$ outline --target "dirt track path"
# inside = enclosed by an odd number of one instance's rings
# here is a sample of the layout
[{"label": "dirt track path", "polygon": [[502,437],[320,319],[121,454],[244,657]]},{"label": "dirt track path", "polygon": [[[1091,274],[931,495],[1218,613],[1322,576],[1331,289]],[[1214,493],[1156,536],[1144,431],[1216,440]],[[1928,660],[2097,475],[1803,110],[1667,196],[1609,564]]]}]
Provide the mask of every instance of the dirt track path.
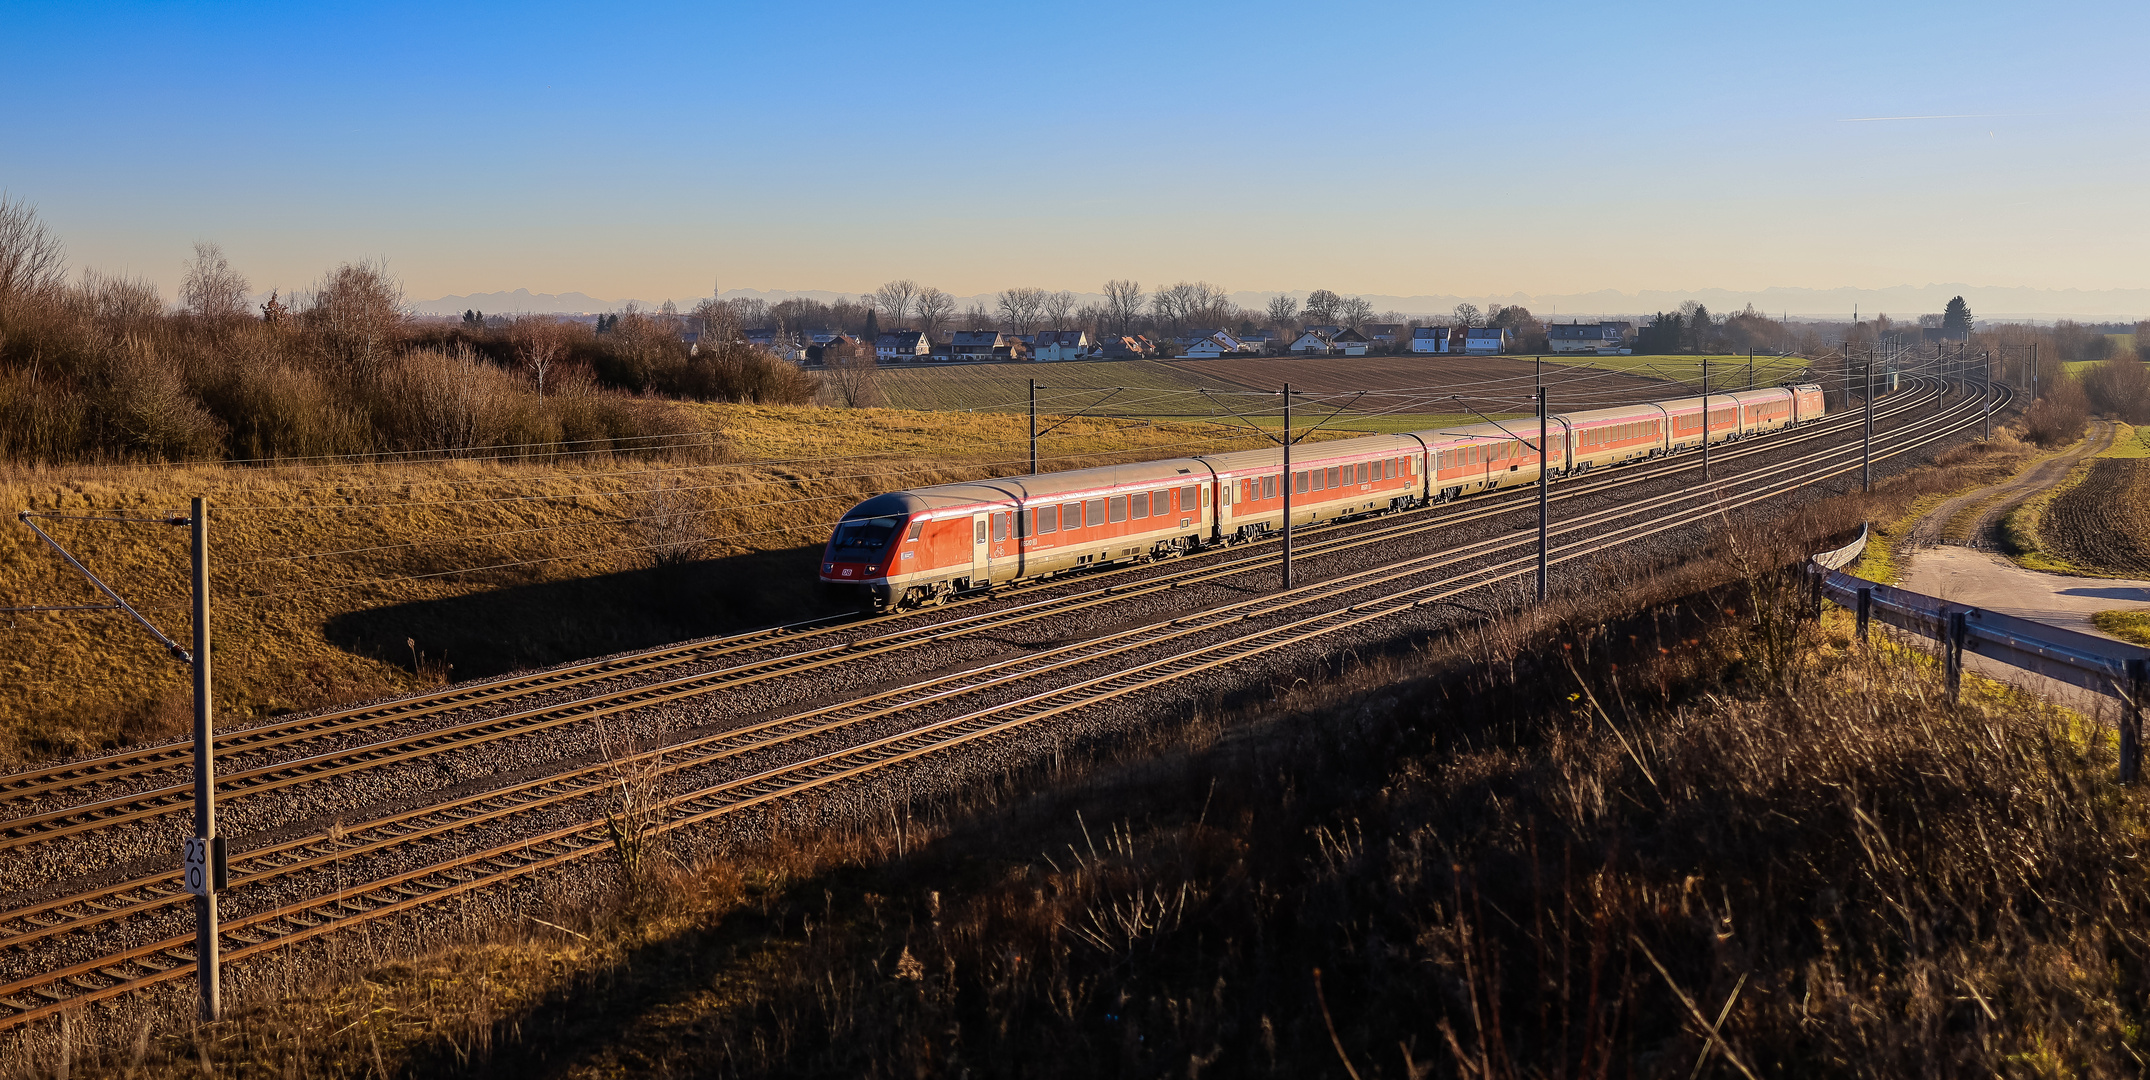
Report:
[{"label": "dirt track path", "polygon": [[2060,482],[2079,462],[2112,446],[2118,429],[2111,421],[2095,420],[2086,438],[2068,450],[2044,460],[2010,479],[1953,498],[1938,506],[1914,525],[1904,549],[1906,554],[1945,544],[1957,544],[1985,551],[1998,551],[1996,532],[2001,518],[2024,502]]},{"label": "dirt track path", "polygon": [[2095,612],[2150,605],[2150,580],[2092,579],[2044,573],[2017,566],[1996,552],[1995,526],[2006,513],[2063,480],[2078,463],[2110,446],[2117,430],[2110,421],[2096,421],[2086,438],[2065,452],[2049,457],[2008,480],[1950,499],[1927,514],[1914,527],[1903,550],[1910,560],[1902,575],[1903,586],[1916,592],[2104,637],[2089,621]]}]

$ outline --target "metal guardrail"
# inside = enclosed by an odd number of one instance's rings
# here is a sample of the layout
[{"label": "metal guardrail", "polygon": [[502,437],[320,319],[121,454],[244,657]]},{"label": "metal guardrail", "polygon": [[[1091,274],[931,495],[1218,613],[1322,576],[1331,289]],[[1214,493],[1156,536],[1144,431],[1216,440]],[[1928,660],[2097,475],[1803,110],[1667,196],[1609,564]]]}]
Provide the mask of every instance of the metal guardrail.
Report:
[{"label": "metal guardrail", "polygon": [[1809,558],[1817,611],[1822,597],[1857,612],[1859,636],[1865,639],[1874,620],[1937,640],[1944,646],[1944,663],[1952,700],[1959,694],[1964,653],[1969,652],[2067,684],[2116,698],[2123,707],[2120,728],[2120,780],[2131,784],[2139,773],[2141,715],[2150,695],[2150,649],[1962,604],[1859,578],[1841,570],[1864,552],[1868,534],[1865,528],[1853,543]]}]

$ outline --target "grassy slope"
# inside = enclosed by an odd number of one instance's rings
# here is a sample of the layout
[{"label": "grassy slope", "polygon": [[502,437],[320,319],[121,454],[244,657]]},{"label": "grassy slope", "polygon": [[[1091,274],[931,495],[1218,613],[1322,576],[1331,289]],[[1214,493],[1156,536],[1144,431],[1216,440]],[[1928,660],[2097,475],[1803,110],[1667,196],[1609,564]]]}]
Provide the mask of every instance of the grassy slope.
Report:
[{"label": "grassy slope", "polygon": [[[1699,998],[1741,1066],[1771,1076],[2131,1075],[2144,1046],[2150,994],[2131,950],[2150,928],[2136,893],[2149,849],[2112,774],[2111,740],[1971,675],[1964,705],[1947,705],[1935,664],[1919,650],[1854,650],[1841,611],[1819,626],[1787,622],[1793,596],[1768,582],[1750,599],[1733,592],[1600,625],[1601,611],[1551,635],[1511,625],[1286,690],[1252,715],[1169,726],[1099,761],[1075,747],[1053,769],[978,784],[893,826],[808,832],[621,889],[609,904],[540,913],[574,937],[533,923],[477,948],[444,951],[245,1006],[208,1033],[177,1031],[150,1046],[149,1075],[190,1075],[212,1062],[277,1075],[902,1075],[1147,1076],[1482,1075],[1653,1074],[1713,1058],[1680,1001]],[[76,1050],[80,1067],[114,1066],[134,1055],[120,1045]],[[23,1074],[52,1067],[48,1049],[21,1055]]]},{"label": "grassy slope", "polygon": [[[224,724],[482,675],[805,617],[831,607],[812,582],[814,559],[828,523],[859,499],[890,488],[1023,470],[1025,425],[1019,416],[707,405],[699,413],[722,434],[727,465],[678,460],[531,463],[466,462],[357,468],[57,468],[0,472],[0,499],[10,507],[77,513],[168,511],[201,494],[211,500],[218,696]],[[186,672],[117,612],[83,612],[0,616],[0,762],[171,735],[184,727],[190,700]],[[61,521],[48,528],[173,637],[188,640],[185,530],[162,525]],[[1042,444],[1048,469],[1254,445],[1215,426],[1083,419],[1061,428]],[[0,606],[93,603],[99,598],[24,527],[0,528]],[[679,487],[687,536],[715,537],[686,568],[650,569],[647,528],[629,519],[652,512],[650,488]],[[530,565],[420,577],[514,562]]]}]

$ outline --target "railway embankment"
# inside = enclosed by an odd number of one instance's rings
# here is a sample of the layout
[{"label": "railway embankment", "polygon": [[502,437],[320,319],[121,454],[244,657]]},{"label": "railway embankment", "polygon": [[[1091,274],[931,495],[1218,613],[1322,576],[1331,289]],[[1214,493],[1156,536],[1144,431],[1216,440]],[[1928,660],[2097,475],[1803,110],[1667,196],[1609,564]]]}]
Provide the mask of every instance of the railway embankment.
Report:
[{"label": "railway embankment", "polygon": [[[650,455],[554,455],[537,461],[464,459],[420,463],[17,467],[0,472],[0,502],[16,509],[98,517],[167,515],[198,494],[210,499],[219,724],[228,727],[529,668],[835,612],[813,583],[813,567],[830,522],[859,499],[894,486],[1021,472],[1027,465],[1027,421],[1015,415],[682,404],[704,435]],[[189,676],[122,615],[107,611],[0,615],[0,766],[165,740],[187,728]],[[39,523],[168,632],[186,636],[186,531],[152,523],[59,519]],[[1049,462],[1087,464],[1154,457],[1160,447],[1241,448],[1240,434],[1213,425],[1072,419],[1040,444]],[[19,522],[0,530],[0,607],[102,603],[102,598]]]},{"label": "railway embankment", "polygon": [[2029,1059],[2085,1075],[2124,1071],[2141,1052],[2150,993],[2132,960],[2150,925],[2134,895],[2148,843],[2129,823],[2137,795],[2113,786],[2113,743],[2068,715],[1984,682],[1950,706],[1935,665],[1916,652],[1854,646],[1842,620],[1800,621],[1792,582],[1756,534],[1724,530],[1704,589],[1687,573],[1639,578],[1628,591],[1279,677],[1266,694],[1208,706],[1020,764],[873,819],[837,821],[698,861],[649,854],[578,908],[542,909],[468,947],[367,964],[362,947],[346,955],[360,974],[254,1001],[223,1024],[72,1051],[77,1068],[130,1068],[148,1076],[243,1068],[265,1073],[591,1076],[668,1071],[715,1075],[1421,1075],[1576,1072],[1657,1062],[1804,1075],[2002,1073]]},{"label": "railway embankment", "polygon": [[[244,979],[234,987],[234,1000],[244,1000],[251,1011],[238,1016],[215,1040],[240,1041],[253,1051],[274,1056],[298,1054],[283,1061],[328,1061],[324,1058],[306,1058],[320,1049],[343,1045],[330,1036],[307,1044],[305,1032],[295,1042],[280,1028],[282,1009],[321,1009],[339,1016],[334,1025],[316,1027],[311,1035],[364,1033],[371,1047],[385,1042],[388,1061],[401,1061],[396,1070],[411,1064],[425,1072],[449,1070],[448,1060],[455,1057],[462,1067],[512,1065],[513,1056],[495,1056],[489,1051],[471,1059],[475,1046],[523,1048],[517,1052],[551,1052],[520,1035],[520,1031],[538,1031],[548,1024],[581,1024],[576,1020],[563,1020],[560,1013],[538,1013],[530,1010],[551,1000],[569,1000],[580,993],[578,979],[616,981],[622,977],[618,962],[641,949],[656,949],[656,954],[645,951],[640,955],[695,955],[694,963],[719,973],[718,982],[746,994],[761,994],[764,968],[727,968],[711,957],[693,951],[697,937],[715,924],[722,940],[745,940],[729,936],[743,923],[725,923],[741,910],[725,907],[727,894],[742,906],[760,907],[764,914],[796,901],[785,898],[794,883],[810,900],[817,885],[823,894],[821,913],[809,916],[800,910],[790,910],[801,918],[794,931],[811,945],[817,934],[827,934],[835,918],[839,879],[827,877],[828,863],[797,863],[799,850],[837,851],[847,843],[880,863],[844,863],[833,868],[842,873],[873,873],[891,848],[898,863],[920,856],[920,845],[929,845],[938,833],[953,833],[965,815],[1004,813],[1025,799],[1079,795],[1091,768],[1136,768],[1133,762],[1171,756],[1186,748],[1172,742],[1179,732],[1211,725],[1207,740],[1222,740],[1227,744],[1260,735],[1264,704],[1272,704],[1280,693],[1326,693],[1341,677],[1347,685],[1368,673],[1385,678],[1432,678],[1428,672],[1413,668],[1418,659],[1445,656],[1455,663],[1474,663],[1480,667],[1506,667],[1511,671],[1531,672],[1531,666],[1555,655],[1543,633],[1553,633],[1548,626],[1559,626],[1559,619],[1531,630],[1531,625],[1487,619],[1480,614],[1500,603],[1479,584],[1479,592],[1468,592],[1474,580],[1466,574],[1458,579],[1433,579],[1460,600],[1460,604],[1413,608],[1380,624],[1365,624],[1350,633],[1334,633],[1326,638],[1272,653],[1267,665],[1250,674],[1244,666],[1235,678],[1225,678],[1224,672],[1198,673],[1150,688],[1137,678],[1111,708],[1090,711],[1080,723],[1031,728],[1027,735],[1011,733],[977,745],[973,752],[921,760],[919,768],[909,768],[823,796],[794,796],[775,806],[764,825],[757,815],[736,815],[721,822],[715,836],[704,835],[691,842],[683,834],[665,858],[647,858],[641,833],[631,826],[637,816],[627,804],[616,807],[612,817],[627,824],[614,858],[598,858],[568,867],[537,889],[512,889],[505,899],[497,892],[473,896],[461,906],[436,904],[429,913],[399,927],[385,923],[370,923],[367,934],[345,934],[339,938],[323,938],[316,946],[279,953],[285,960],[260,960],[234,968],[234,979]],[[1642,495],[1652,488],[1628,484],[1596,493],[1576,487],[1563,502],[1563,522],[1578,528],[1578,533],[1567,539],[1557,584],[1566,604],[1574,634],[1601,624],[1633,624],[1643,616],[1655,621],[1655,647],[1667,651],[1657,656],[1670,656],[1685,644],[1696,649],[1706,635],[1687,632],[1676,626],[1680,616],[1696,621],[1696,628],[1703,626],[1703,614],[1718,611],[1718,598],[1726,598],[1733,609],[1742,609],[1739,595],[1708,591],[1712,581],[1747,581],[1761,576],[1756,569],[1771,566],[1782,553],[1772,554],[1758,546],[1761,536],[1806,542],[1851,527],[1864,518],[1893,516],[1927,493],[1960,490],[1965,472],[1989,466],[1990,451],[1974,445],[1959,445],[1948,451],[1949,439],[1935,443],[1921,443],[1920,458],[1939,453],[1940,467],[1910,467],[1919,459],[1896,456],[1883,461],[1883,478],[1874,496],[1827,499],[1827,489],[1844,481],[1839,472],[1834,484],[1802,484],[1798,473],[1804,450],[1757,444],[1752,482],[1761,482],[1771,470],[1790,471],[1770,484],[1789,482],[1806,498],[1732,511],[1716,525],[1684,525],[1655,535],[1645,544],[1629,544],[1635,556],[1625,559],[1597,551],[1597,542],[1588,538],[1597,514],[1605,514],[1603,528],[1624,518],[1611,510],[1623,510],[1642,524],[1649,521]],[[993,691],[993,680],[1056,649],[1056,630],[1084,638],[1116,627],[1107,607],[1101,607],[1104,618],[1066,630],[1067,618],[1059,614],[1032,630],[991,630],[988,648],[964,661],[977,667],[969,674],[955,666],[944,669],[947,678],[975,686],[962,693],[988,693],[978,704],[1006,704],[1007,691]],[[1336,579],[1329,587],[1335,596],[1322,601],[1322,608],[1355,598],[1347,579],[1349,572],[1383,572],[1400,553],[1391,546],[1340,546],[1324,571],[1309,567],[1310,579]],[[398,1029],[364,1025],[350,1026],[358,1013],[350,1013],[350,993],[361,989],[371,1005],[383,1005],[388,998],[397,998],[405,975],[414,975],[434,990],[454,984],[454,994],[434,997],[440,1008],[422,1015],[412,998],[391,1006],[384,1015],[402,1015]],[[258,912],[263,904],[274,904],[282,897],[315,889],[313,884],[305,884],[305,876],[331,872],[341,880],[368,880],[369,874],[384,871],[346,860],[303,870],[267,895],[250,892],[233,913]],[[1793,652],[1792,640],[1773,630],[1735,654],[1723,654],[1724,668],[1734,676],[1724,687],[1752,677],[1740,672],[1762,665],[1776,672]],[[1488,508],[1488,515],[1467,508],[1466,518],[1478,518],[1474,523],[1453,523],[1437,534],[1447,545],[1514,535],[1514,521],[1521,508]],[[940,863],[941,875],[913,881],[932,883],[926,893],[942,893],[952,901],[976,883],[971,871],[996,871],[995,867],[983,867],[957,859]],[[884,967],[907,985],[925,980],[946,957],[927,955],[926,961],[905,942],[905,953],[884,957]],[[1462,701],[1479,694],[1490,708],[1506,710],[1509,723],[1539,726],[1547,717],[1528,710],[1507,710],[1503,698],[1474,684],[1444,684],[1443,693]],[[598,1018],[583,1026],[585,1046],[611,1046],[633,1027],[624,1014],[597,1008]],[[331,1000],[307,986],[315,982],[302,972],[339,972],[363,972],[363,983],[386,988],[384,998],[351,983],[329,983]],[[1185,626],[1169,632],[1183,636],[1169,650],[1216,646],[1218,633],[1244,633],[1219,627]],[[798,952],[796,939],[780,936],[762,942],[775,951],[760,952],[763,964],[786,965]],[[515,1033],[502,1033],[489,1024],[471,1024],[468,1017],[458,1018],[458,1002],[496,1018],[511,1019]],[[885,892],[887,882],[876,882],[855,897],[870,910],[877,910],[898,893]],[[1764,589],[1747,595],[1746,610],[1766,616],[1774,594]],[[99,1036],[96,1053],[116,1061],[125,1054],[125,1047]],[[1252,589],[1220,579],[1226,594],[1240,588],[1243,598],[1271,592],[1272,582]],[[1690,594],[1712,598],[1706,605],[1693,605],[1689,615],[1679,615],[1678,597]],[[1730,509],[1742,484],[1727,484],[1718,489],[1717,502]],[[430,950],[430,944],[444,940],[479,942],[474,949]],[[913,687],[921,701],[949,692],[931,685],[931,678]],[[812,691],[810,681],[806,693],[829,693],[834,697],[857,697],[858,687],[846,692],[842,684],[833,684],[824,691]],[[630,775],[615,778],[622,793],[641,789],[644,780]],[[938,660],[914,660],[913,667],[959,663],[964,654],[947,654]],[[1323,699],[1339,709],[1340,721],[1313,721],[1332,725],[1350,723],[1350,704],[1336,705],[1341,699]],[[1109,842],[1084,828],[1086,851],[1109,847]],[[774,1059],[763,1071],[796,1071],[794,1058]],[[1609,707],[1619,711],[1621,696],[1634,694],[1633,687],[1610,684],[1607,691],[1618,691]],[[913,891],[902,904],[926,904],[937,912],[934,900]],[[367,837],[316,837],[325,848]],[[495,829],[487,843],[507,842],[507,850],[515,850],[512,835],[499,835]],[[1158,596],[1198,596],[1200,589],[1175,588]],[[185,1052],[185,1046],[157,1040],[158,1052]],[[1144,822],[1121,819],[1120,834],[1129,835]],[[1427,564],[1442,574],[1461,574],[1455,564]],[[1587,651],[1624,640],[1622,633],[1612,633]],[[368,857],[396,866],[396,851]],[[1253,626],[1261,626],[1278,616],[1253,613]],[[1059,942],[1067,949],[1087,949],[1076,937]],[[1215,599],[1193,604],[1193,614],[1215,606]],[[1470,652],[1489,641],[1500,644],[1493,652]],[[557,841],[546,841],[537,854],[558,851]],[[475,957],[488,966],[482,973],[466,966]],[[742,1030],[742,1036],[760,1040],[768,1032]],[[914,919],[919,908],[897,908],[906,919]],[[1265,1012],[1274,1027],[1291,1019]],[[1090,825],[1110,817],[1087,810]],[[1017,954],[1037,958],[1022,942],[1017,942]],[[309,791],[334,797],[336,793],[318,784]],[[783,704],[783,699],[764,699],[761,709]],[[422,783],[432,783],[423,770],[410,777]],[[1694,488],[1692,481],[1682,484],[1675,474],[1673,488]],[[780,969],[769,985],[786,985]],[[1159,620],[1160,615],[1152,608],[1141,620]],[[968,966],[967,955],[956,955],[957,967]],[[1136,808],[1143,800],[1128,798],[1123,805]],[[1618,660],[1625,667],[1633,667],[1641,660]],[[1567,639],[1568,649],[1560,654],[1572,652],[1577,639]],[[1375,843],[1388,843],[1388,835],[1375,835]],[[734,719],[715,727],[733,727],[741,722]],[[577,1007],[589,1007],[592,999],[585,996]],[[1826,639],[1822,650],[1841,646]],[[436,1035],[445,1035],[447,1042],[427,1041]],[[1777,491],[1766,484],[1751,491]],[[1378,787],[1378,776],[1362,778]],[[1134,911],[1135,919],[1149,919],[1139,910]],[[526,980],[515,972],[540,975]],[[1537,671],[1537,682],[1544,682],[1545,671]],[[708,875],[714,884],[696,884]],[[1079,620],[1094,620],[1094,615],[1079,615]],[[1113,667],[1106,667],[1104,676],[1112,676]],[[641,1050],[627,1049],[628,1054],[641,1054]],[[1647,649],[1635,654],[1647,659]],[[1468,840],[1468,827],[1459,836]],[[404,866],[412,855],[404,852]],[[685,763],[673,758],[673,767]],[[962,615],[960,608],[947,615]],[[1119,660],[1123,663],[1140,663],[1136,660]],[[1120,1019],[1130,1013],[1113,1013]],[[1782,626],[1779,619],[1768,626]],[[475,974],[475,982],[463,977]],[[1472,727],[1459,727],[1468,734]],[[1049,843],[1038,850],[1051,850]],[[1075,582],[1074,590],[1085,586]],[[306,919],[320,919],[319,913]],[[139,931],[134,940],[143,940]],[[416,882],[422,890],[426,882]]]}]

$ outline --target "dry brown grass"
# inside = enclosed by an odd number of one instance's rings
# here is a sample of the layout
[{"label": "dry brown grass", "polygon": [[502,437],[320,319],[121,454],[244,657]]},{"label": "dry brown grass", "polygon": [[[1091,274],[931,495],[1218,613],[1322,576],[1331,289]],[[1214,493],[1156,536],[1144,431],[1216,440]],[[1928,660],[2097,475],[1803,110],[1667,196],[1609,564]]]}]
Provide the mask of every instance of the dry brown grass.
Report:
[{"label": "dry brown grass", "polygon": [[[173,511],[200,494],[211,502],[220,723],[233,724],[430,685],[838,611],[813,580],[826,525],[859,499],[892,488],[1023,470],[1025,423],[1020,417],[759,406],[681,406],[699,430],[722,432],[715,447],[685,455],[575,457],[541,463],[470,460],[322,469],[203,466],[104,468],[15,467],[0,472],[0,504],[60,513]],[[0,762],[176,735],[170,703],[187,695],[187,674],[118,613],[0,614]],[[186,639],[187,535],[168,525],[57,521],[46,527],[174,637]],[[1074,420],[1042,444],[1048,469],[1244,445],[1223,428]],[[0,532],[0,606],[92,602],[100,599],[25,528],[12,522]]]},{"label": "dry brown grass", "polygon": [[[1746,581],[1625,616],[1579,606],[1551,626],[1509,620],[1278,689],[1241,716],[1215,705],[1121,743],[1091,746],[919,805],[884,829],[801,830],[776,848],[731,853],[679,871],[659,908],[599,905],[424,959],[382,964],[324,991],[253,1002],[215,1030],[75,1047],[77,1068],[271,1075],[1033,1075],[1688,1075],[2136,1075],[2150,997],[2140,960],[2150,926],[2137,897],[2146,852],[2136,797],[2111,785],[2112,745],[2070,716],[1976,680],[1962,705],[1947,702],[1931,659],[1913,650],[1853,646],[1842,618],[1803,624],[1772,551],[1732,530],[1715,574],[1745,571]],[[17,1066],[50,1074],[49,1040]],[[1642,583],[1676,591],[1692,577]]]}]

